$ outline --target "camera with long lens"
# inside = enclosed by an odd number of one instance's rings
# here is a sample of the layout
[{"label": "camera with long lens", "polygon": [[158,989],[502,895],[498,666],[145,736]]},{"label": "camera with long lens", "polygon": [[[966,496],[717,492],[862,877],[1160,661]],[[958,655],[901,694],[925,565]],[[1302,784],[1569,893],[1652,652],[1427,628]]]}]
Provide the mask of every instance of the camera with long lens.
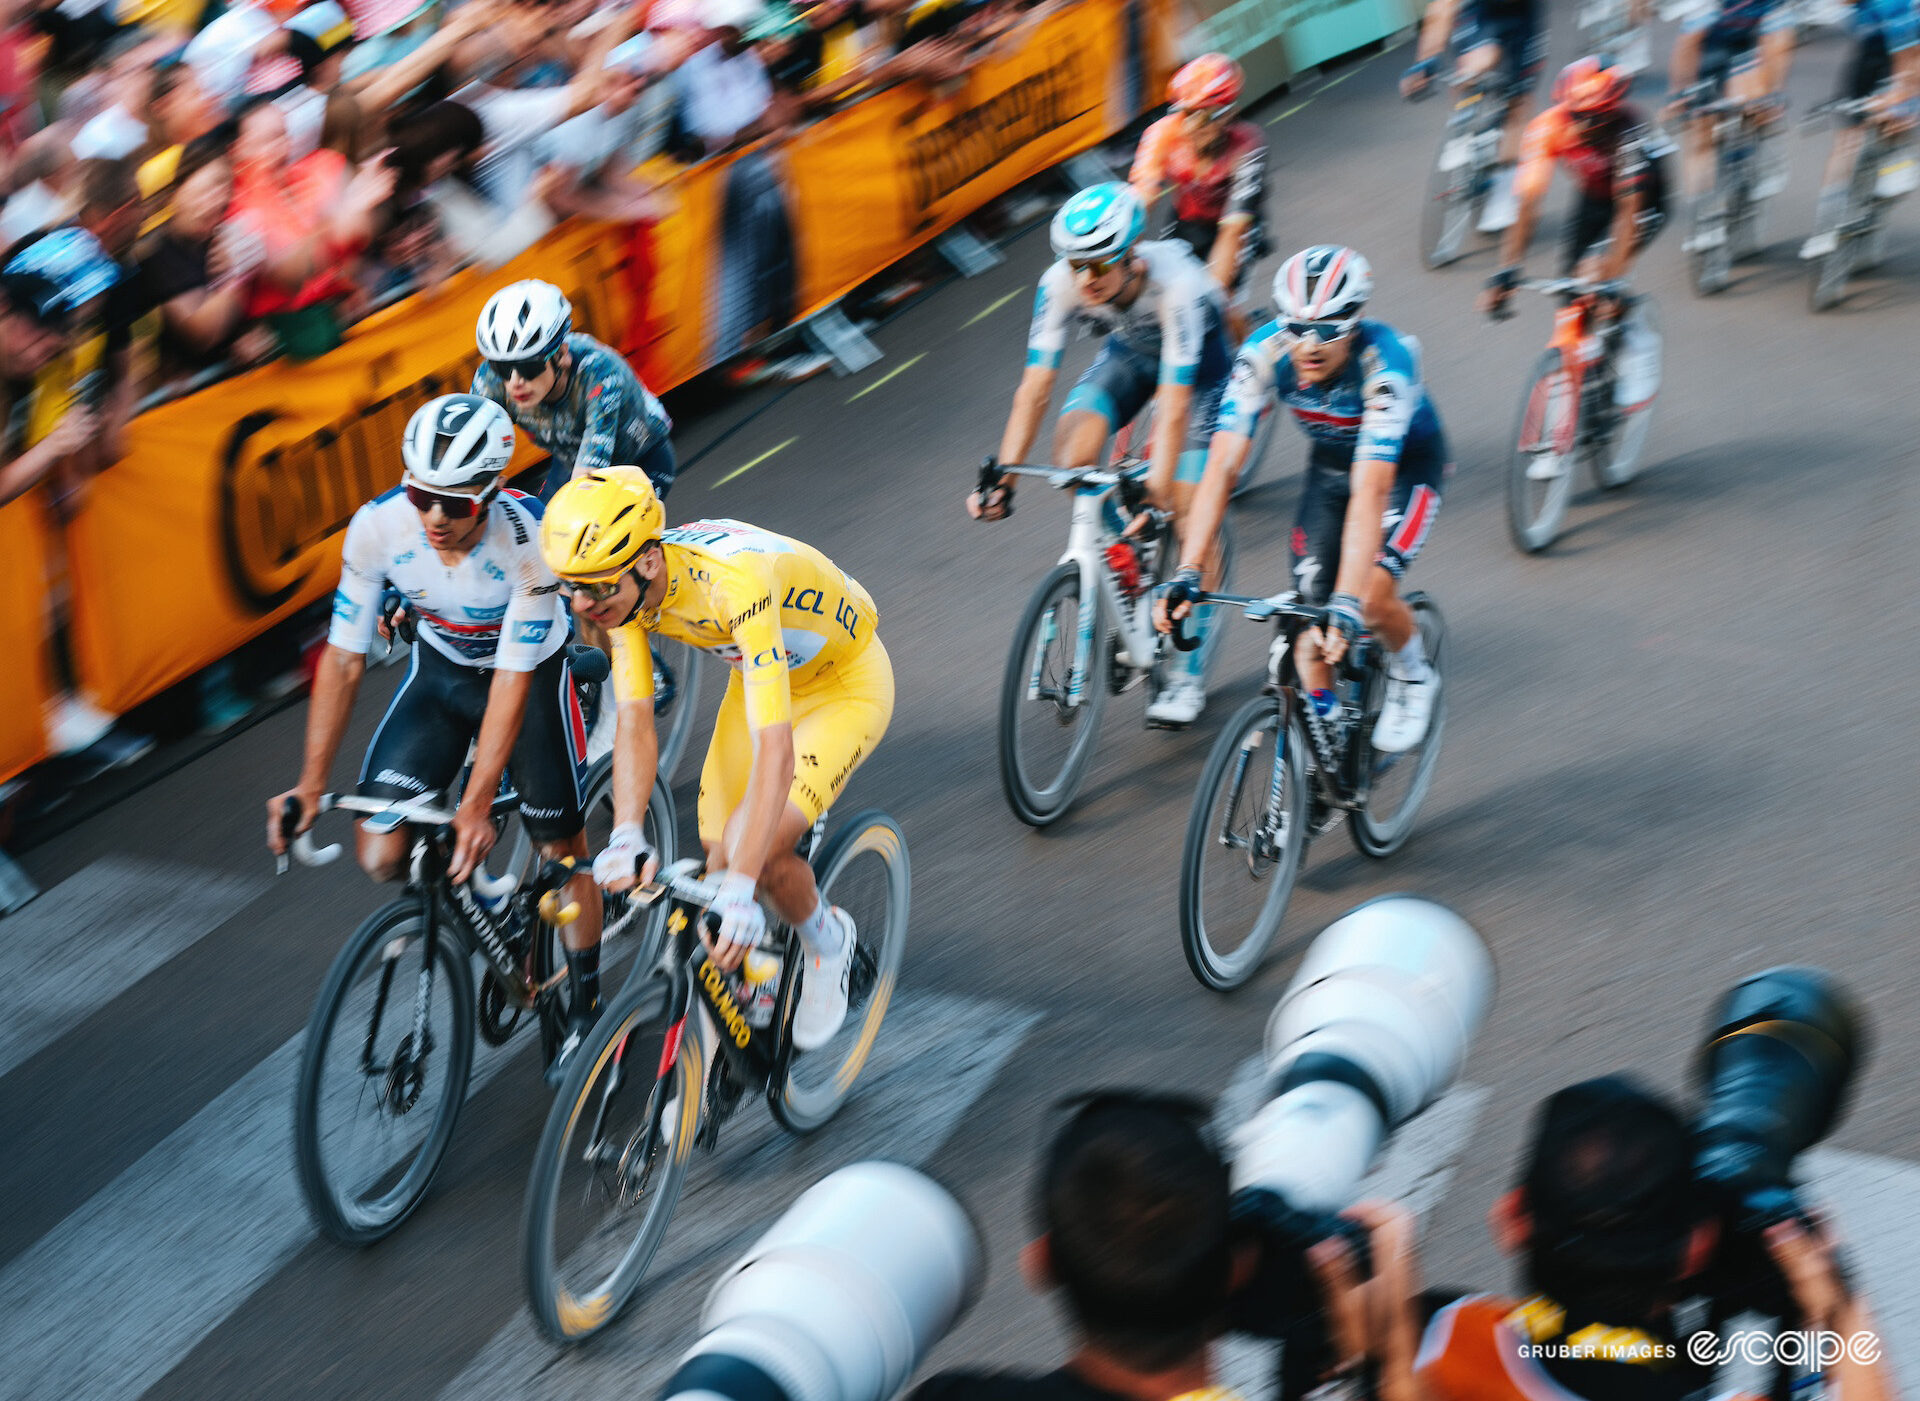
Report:
[{"label": "camera with long lens", "polygon": [[977,1298],[984,1274],[984,1253],[979,1228],[959,1202],[930,1178],[898,1164],[874,1161],[844,1167],[811,1187],[715,1285],[702,1312],[702,1335],[660,1394],[664,1401],[883,1401],[902,1387],[926,1352],[946,1334]]},{"label": "camera with long lens", "polygon": [[1722,1313],[1748,1308],[1778,1317],[1792,1316],[1788,1293],[1765,1248],[1761,1233],[1780,1222],[1806,1218],[1792,1174],[1797,1157],[1833,1130],[1867,1048],[1863,1015],[1848,994],[1825,971],[1809,967],[1776,967],[1736,983],[1716,1004],[1697,1060],[1696,1077],[1704,1103],[1694,1123],[1696,1180],[1708,1189],[1721,1215],[1724,1239],[1708,1289]]},{"label": "camera with long lens", "polygon": [[1237,1232],[1258,1247],[1259,1268],[1251,1282],[1235,1294],[1231,1323],[1235,1331],[1284,1341],[1280,1394],[1301,1395],[1314,1384],[1328,1359],[1323,1303],[1305,1256],[1319,1242],[1337,1236],[1349,1242],[1364,1273],[1369,1268],[1366,1231],[1336,1213],[1353,1202],[1357,1188],[1391,1134],[1433,1102],[1453,1083],[1492,1000],[1496,978],[1491,957],[1479,935],[1455,912],[1422,898],[1392,894],[1364,903],[1337,920],[1316,939],[1267,1025],[1264,1104],[1234,1136],[1234,1213]]}]

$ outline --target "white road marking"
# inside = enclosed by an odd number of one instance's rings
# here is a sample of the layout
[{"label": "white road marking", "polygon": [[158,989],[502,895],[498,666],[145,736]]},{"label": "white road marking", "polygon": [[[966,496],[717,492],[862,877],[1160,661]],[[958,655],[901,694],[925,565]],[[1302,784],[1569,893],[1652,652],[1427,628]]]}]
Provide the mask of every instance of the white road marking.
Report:
[{"label": "white road marking", "polygon": [[6,1073],[64,1034],[70,1027],[203,938],[267,889],[268,879],[217,873],[185,865],[127,856],[111,856],[97,860],[0,925],[14,979],[8,1015],[0,1020],[0,1074]]},{"label": "white road marking", "polygon": [[540,1336],[524,1307],[441,1393],[451,1401],[653,1395],[695,1339],[698,1315],[712,1282],[805,1188],[847,1163],[879,1157],[923,1167],[933,1158],[1036,1021],[1038,1013],[939,994],[901,993],[897,998],[854,1096],[833,1124],[804,1140],[785,1135],[758,1104],[744,1104],[737,1118],[723,1127],[717,1155],[699,1157],[642,1293],[619,1321],[587,1347],[562,1351]]}]

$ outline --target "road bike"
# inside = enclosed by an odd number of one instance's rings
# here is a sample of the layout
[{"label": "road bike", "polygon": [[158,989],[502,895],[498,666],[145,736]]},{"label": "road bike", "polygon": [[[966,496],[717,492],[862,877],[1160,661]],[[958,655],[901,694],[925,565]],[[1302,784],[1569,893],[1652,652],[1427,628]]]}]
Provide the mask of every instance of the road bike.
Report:
[{"label": "road bike", "polygon": [[1428,178],[1419,227],[1420,248],[1427,267],[1438,270],[1464,255],[1481,219],[1499,172],[1502,135],[1510,98],[1509,81],[1499,73],[1488,73],[1464,82],[1454,81],[1457,92],[1434,166]]},{"label": "road bike", "polygon": [[1648,67],[1650,56],[1645,29],[1633,21],[1630,0],[1584,0],[1578,11],[1581,52],[1606,55],[1628,74],[1637,75]]},{"label": "road bike", "polygon": [[768,939],[748,960],[777,957],[780,971],[754,986],[713,966],[702,933],[718,926],[708,911],[720,889],[692,859],[669,865],[633,898],[668,911],[666,941],[647,976],[635,976],[573,1058],[536,1150],[523,1216],[522,1265],[532,1311],[541,1330],[556,1342],[577,1343],[606,1327],[637,1293],[671,1218],[696,1146],[712,1152],[722,1127],[747,1094],[763,1095],[776,1122],[795,1135],[817,1131],[841,1108],[870,1054],[899,976],[909,919],[910,875],[906,840],[887,814],[868,809],[822,842],[824,816],[800,844],[814,870],[821,898],[847,910],[857,924],[847,1023],[828,1045],[800,1054],[791,1043],[791,1025],[806,962],[796,932],[770,918]]},{"label": "road bike", "polygon": [[[1579,469],[1585,468],[1601,488],[1615,489],[1632,480],[1640,467],[1660,378],[1662,345],[1652,299],[1632,292],[1625,282],[1594,282],[1564,278],[1523,282],[1519,286],[1562,299],[1547,348],[1539,358],[1522,399],[1508,475],[1508,514],[1511,538],[1520,550],[1533,554],[1548,547],[1560,534]],[[1631,365],[1623,348],[1630,327],[1635,333]],[[1616,309],[1611,316],[1601,314],[1603,302]],[[1631,385],[1630,398],[1620,394],[1621,384]]]},{"label": "road bike", "polygon": [[1684,246],[1690,257],[1694,290],[1700,295],[1715,295],[1730,285],[1732,265],[1755,255],[1763,245],[1763,205],[1776,190],[1779,178],[1767,171],[1766,140],[1779,141],[1779,136],[1764,138],[1766,119],[1782,105],[1779,98],[1702,100],[1697,96],[1688,102],[1690,119],[1708,118],[1712,121],[1713,186],[1707,197],[1696,201],[1693,222]]},{"label": "road bike", "polygon": [[[1038,585],[1015,631],[1002,684],[999,723],[999,763],[1004,792],[1015,815],[1033,827],[1047,826],[1064,815],[1076,796],[1090,764],[1107,700],[1151,678],[1156,689],[1173,660],[1171,644],[1152,625],[1152,592],[1178,561],[1172,514],[1145,504],[1142,462],[1126,461],[1116,470],[989,463],[980,469],[979,489],[984,495],[1005,475],[1034,476],[1075,496],[1068,544],[1058,564]],[[1222,581],[1230,576],[1233,552],[1231,533],[1223,524],[1221,535]],[[1141,526],[1127,535],[1130,521]]]},{"label": "road bike", "polygon": [[[1192,973],[1204,986],[1223,992],[1240,987],[1256,973],[1281,926],[1310,841],[1346,818],[1355,847],[1368,857],[1386,857],[1406,843],[1432,779],[1444,732],[1446,691],[1437,694],[1427,732],[1417,746],[1401,754],[1376,751],[1371,740],[1388,688],[1386,648],[1370,633],[1357,640],[1335,670],[1336,713],[1322,719],[1302,686],[1295,654],[1303,630],[1328,627],[1328,611],[1302,604],[1291,590],[1263,599],[1208,591],[1197,604],[1239,608],[1248,620],[1274,624],[1265,683],[1219,732],[1196,788],[1182,851],[1178,911],[1183,951]],[[1444,620],[1437,605],[1422,591],[1406,595],[1434,672],[1443,670]]]},{"label": "road bike", "polygon": [[[490,1047],[504,1047],[524,1019],[537,1026],[543,1055],[549,1062],[564,1038],[570,1007],[568,975],[559,929],[579,912],[558,893],[574,873],[570,862],[547,862],[478,872],[464,885],[449,880],[454,805],[431,793],[400,799],[325,794],[317,812],[345,811],[407,823],[414,832],[406,890],[364,919],[334,960],[307,1025],[295,1093],[294,1148],[301,1189],[319,1230],[344,1245],[366,1245],[391,1233],[423,1199],[448,1146],[471,1080],[476,1032]],[[643,961],[661,935],[661,921],[617,896],[605,902],[602,949],[624,934],[637,934]],[[582,791],[590,848],[604,845],[613,824],[611,763],[603,760],[590,769]],[[648,840],[669,857],[676,847],[671,794],[656,784],[643,826]],[[293,841],[291,858],[305,866],[327,865],[342,853],[338,845],[317,849],[305,833]],[[490,809],[499,827],[518,806],[510,784],[497,794]],[[477,957],[483,971],[476,991],[471,966]]]},{"label": "road bike", "polygon": [[1920,187],[1920,167],[1906,133],[1889,134],[1885,123],[1874,119],[1873,98],[1830,103],[1812,113],[1809,117],[1866,120],[1848,180],[1844,213],[1833,229],[1834,245],[1821,256],[1810,259],[1809,301],[1813,312],[1826,311],[1843,300],[1854,272],[1871,270],[1884,260],[1888,212],[1893,204]]}]

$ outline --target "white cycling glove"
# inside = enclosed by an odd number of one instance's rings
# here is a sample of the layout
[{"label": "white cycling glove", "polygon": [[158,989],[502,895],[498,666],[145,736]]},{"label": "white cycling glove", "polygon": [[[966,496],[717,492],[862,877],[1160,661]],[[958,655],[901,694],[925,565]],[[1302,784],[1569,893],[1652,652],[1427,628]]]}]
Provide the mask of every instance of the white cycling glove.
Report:
[{"label": "white cycling glove", "polygon": [[720,941],[750,949],[757,946],[765,936],[766,925],[764,912],[755,897],[757,883],[755,879],[733,872],[727,872],[721,876],[718,895],[710,911],[721,919]]},{"label": "white cycling glove", "polygon": [[622,878],[637,878],[648,862],[657,859],[657,852],[646,840],[639,824],[626,823],[615,827],[608,844],[595,859],[592,868],[595,882],[603,887]]}]

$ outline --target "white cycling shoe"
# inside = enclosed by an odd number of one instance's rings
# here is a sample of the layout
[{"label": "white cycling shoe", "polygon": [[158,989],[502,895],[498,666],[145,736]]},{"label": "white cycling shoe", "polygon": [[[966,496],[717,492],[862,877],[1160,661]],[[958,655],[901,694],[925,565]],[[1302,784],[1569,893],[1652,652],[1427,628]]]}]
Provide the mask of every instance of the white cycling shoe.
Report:
[{"label": "white cycling shoe", "polygon": [[841,935],[840,953],[834,958],[824,958],[809,951],[792,1025],[792,1042],[795,1049],[804,1052],[815,1050],[828,1043],[842,1028],[848,1015],[850,975],[856,944],[856,928],[853,920],[843,909],[831,907],[828,918]]},{"label": "white cycling shoe", "polygon": [[1567,470],[1566,457],[1561,454],[1544,452],[1535,455],[1525,471],[1526,478],[1531,481],[1552,481],[1564,476]]},{"label": "white cycling shoe", "polygon": [[1206,703],[1206,691],[1203,679],[1183,674],[1169,680],[1147,705],[1145,717],[1148,724],[1155,727],[1184,728],[1192,724],[1203,711]]},{"label": "white cycling shoe", "polygon": [[1481,233],[1495,233],[1504,231],[1518,221],[1519,201],[1515,185],[1516,171],[1514,166],[1503,166],[1494,178],[1494,183],[1486,198],[1476,228]]},{"label": "white cycling shoe", "polygon": [[1407,679],[1389,672],[1387,696],[1373,731],[1372,748],[1381,753],[1402,753],[1415,747],[1424,739],[1429,729],[1440,685],[1439,673],[1428,664],[1422,676]]},{"label": "white cycling shoe", "polygon": [[1799,251],[1799,258],[1806,260],[1817,260],[1828,256],[1837,249],[1838,235],[1836,231],[1829,230],[1811,235],[1804,242]]}]

